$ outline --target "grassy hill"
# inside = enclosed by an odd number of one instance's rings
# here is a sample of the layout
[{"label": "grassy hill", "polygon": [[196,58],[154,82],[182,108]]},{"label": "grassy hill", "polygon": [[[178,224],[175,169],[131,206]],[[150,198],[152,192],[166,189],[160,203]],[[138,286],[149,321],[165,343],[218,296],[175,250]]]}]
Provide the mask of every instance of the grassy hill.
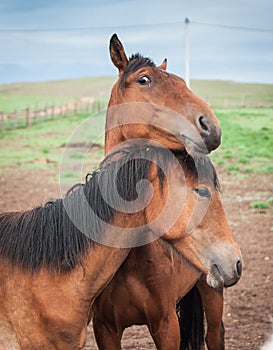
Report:
[{"label": "grassy hill", "polygon": [[[27,107],[29,104],[30,108],[43,107],[47,104],[52,105],[59,105],[76,99],[85,96],[90,96],[104,100],[108,100],[110,93],[112,87],[117,78],[115,77],[93,77],[91,78],[86,78],[30,83],[20,83],[0,85],[0,110],[10,113],[16,109],[21,110]],[[191,85],[191,89],[213,106],[226,107],[247,105],[250,106],[273,106],[273,84],[262,84],[240,83],[228,81],[192,80]]]},{"label": "grassy hill", "polygon": [[248,105],[249,106],[273,106],[273,84],[244,83],[240,83],[231,81],[207,80],[193,80],[191,83],[191,88],[193,91],[204,99],[208,101],[210,105],[223,107],[236,106]]}]

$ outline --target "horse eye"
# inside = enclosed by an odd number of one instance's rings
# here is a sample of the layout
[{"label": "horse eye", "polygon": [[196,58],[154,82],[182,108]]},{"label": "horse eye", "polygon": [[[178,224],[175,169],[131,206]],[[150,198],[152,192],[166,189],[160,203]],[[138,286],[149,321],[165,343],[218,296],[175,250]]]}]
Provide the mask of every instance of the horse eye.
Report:
[{"label": "horse eye", "polygon": [[195,188],[194,191],[201,197],[210,198],[211,196],[211,194],[208,188],[204,187],[198,187],[200,188]]},{"label": "horse eye", "polygon": [[145,76],[141,76],[138,80],[137,82],[141,85],[146,85],[152,82],[151,81],[151,80],[148,76],[144,75]]}]

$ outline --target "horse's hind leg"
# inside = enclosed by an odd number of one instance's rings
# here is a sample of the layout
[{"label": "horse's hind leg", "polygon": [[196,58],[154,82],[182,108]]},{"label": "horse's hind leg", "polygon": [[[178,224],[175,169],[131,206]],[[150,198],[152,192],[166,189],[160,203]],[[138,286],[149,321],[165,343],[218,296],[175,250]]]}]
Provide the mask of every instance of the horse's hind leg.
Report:
[{"label": "horse's hind leg", "polygon": [[150,323],[149,330],[152,337],[158,350],[180,350],[180,331],[178,319],[174,309],[174,312],[166,317],[162,319],[157,321],[153,321],[149,320]]},{"label": "horse's hind leg", "polygon": [[223,290],[217,290],[209,286],[206,281],[201,279],[197,284],[199,292],[201,296],[207,322],[207,329],[206,342],[208,350],[225,350],[224,329],[224,325],[222,321],[223,313]]},{"label": "horse's hind leg", "polygon": [[98,347],[99,350],[121,350],[121,342],[122,332],[118,331],[114,326],[114,328],[109,324],[101,321],[94,317],[93,322],[93,328],[95,337]]}]

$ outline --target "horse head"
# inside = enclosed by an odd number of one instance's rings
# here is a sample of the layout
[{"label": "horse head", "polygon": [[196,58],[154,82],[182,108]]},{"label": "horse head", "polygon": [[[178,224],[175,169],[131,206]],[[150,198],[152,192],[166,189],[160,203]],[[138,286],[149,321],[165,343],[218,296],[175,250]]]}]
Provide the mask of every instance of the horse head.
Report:
[{"label": "horse head", "polygon": [[187,87],[183,79],[166,71],[167,65],[166,58],[160,66],[156,66],[152,60],[137,54],[133,55],[128,59],[123,46],[115,33],[110,40],[110,54],[113,64],[118,68],[119,74],[118,80],[112,89],[107,116],[105,145],[107,154],[116,144],[128,139],[137,138],[151,139],[158,142],[163,146],[170,149],[186,149],[189,154],[206,154],[217,148],[221,141],[221,130],[217,118],[207,104]]}]

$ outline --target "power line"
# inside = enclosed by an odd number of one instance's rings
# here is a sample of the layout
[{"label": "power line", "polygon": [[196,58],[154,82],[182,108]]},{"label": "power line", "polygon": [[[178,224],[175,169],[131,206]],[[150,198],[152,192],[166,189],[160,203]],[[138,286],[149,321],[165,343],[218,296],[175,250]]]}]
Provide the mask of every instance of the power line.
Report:
[{"label": "power line", "polygon": [[39,28],[10,28],[6,29],[4,28],[0,28],[0,32],[41,32],[60,31],[83,31],[102,30],[106,30],[110,29],[115,30],[125,28],[131,28],[150,27],[163,26],[172,25],[183,24],[182,20],[181,22],[171,22],[153,23],[139,24],[117,25],[86,27],[66,27]]},{"label": "power line", "polygon": [[[185,23],[182,21],[176,21],[172,22],[151,23],[141,24],[116,25],[103,26],[91,27],[62,27],[40,28],[0,28],[0,33],[17,32],[49,32],[54,31],[58,32],[75,31],[84,31],[103,30],[107,30],[111,29],[111,30],[136,28],[165,26],[176,25],[182,25]],[[240,26],[227,25],[223,24],[215,23],[211,23],[195,21],[190,21],[190,24],[207,26],[220,28],[240,31],[244,31],[267,32],[273,32],[273,29],[259,28]]]},{"label": "power line", "polygon": [[273,32],[273,29],[257,28],[252,27],[238,26],[228,25],[222,24],[210,23],[195,21],[191,21],[190,23],[198,25],[208,26],[234,30],[244,31],[248,31],[265,32]]}]

